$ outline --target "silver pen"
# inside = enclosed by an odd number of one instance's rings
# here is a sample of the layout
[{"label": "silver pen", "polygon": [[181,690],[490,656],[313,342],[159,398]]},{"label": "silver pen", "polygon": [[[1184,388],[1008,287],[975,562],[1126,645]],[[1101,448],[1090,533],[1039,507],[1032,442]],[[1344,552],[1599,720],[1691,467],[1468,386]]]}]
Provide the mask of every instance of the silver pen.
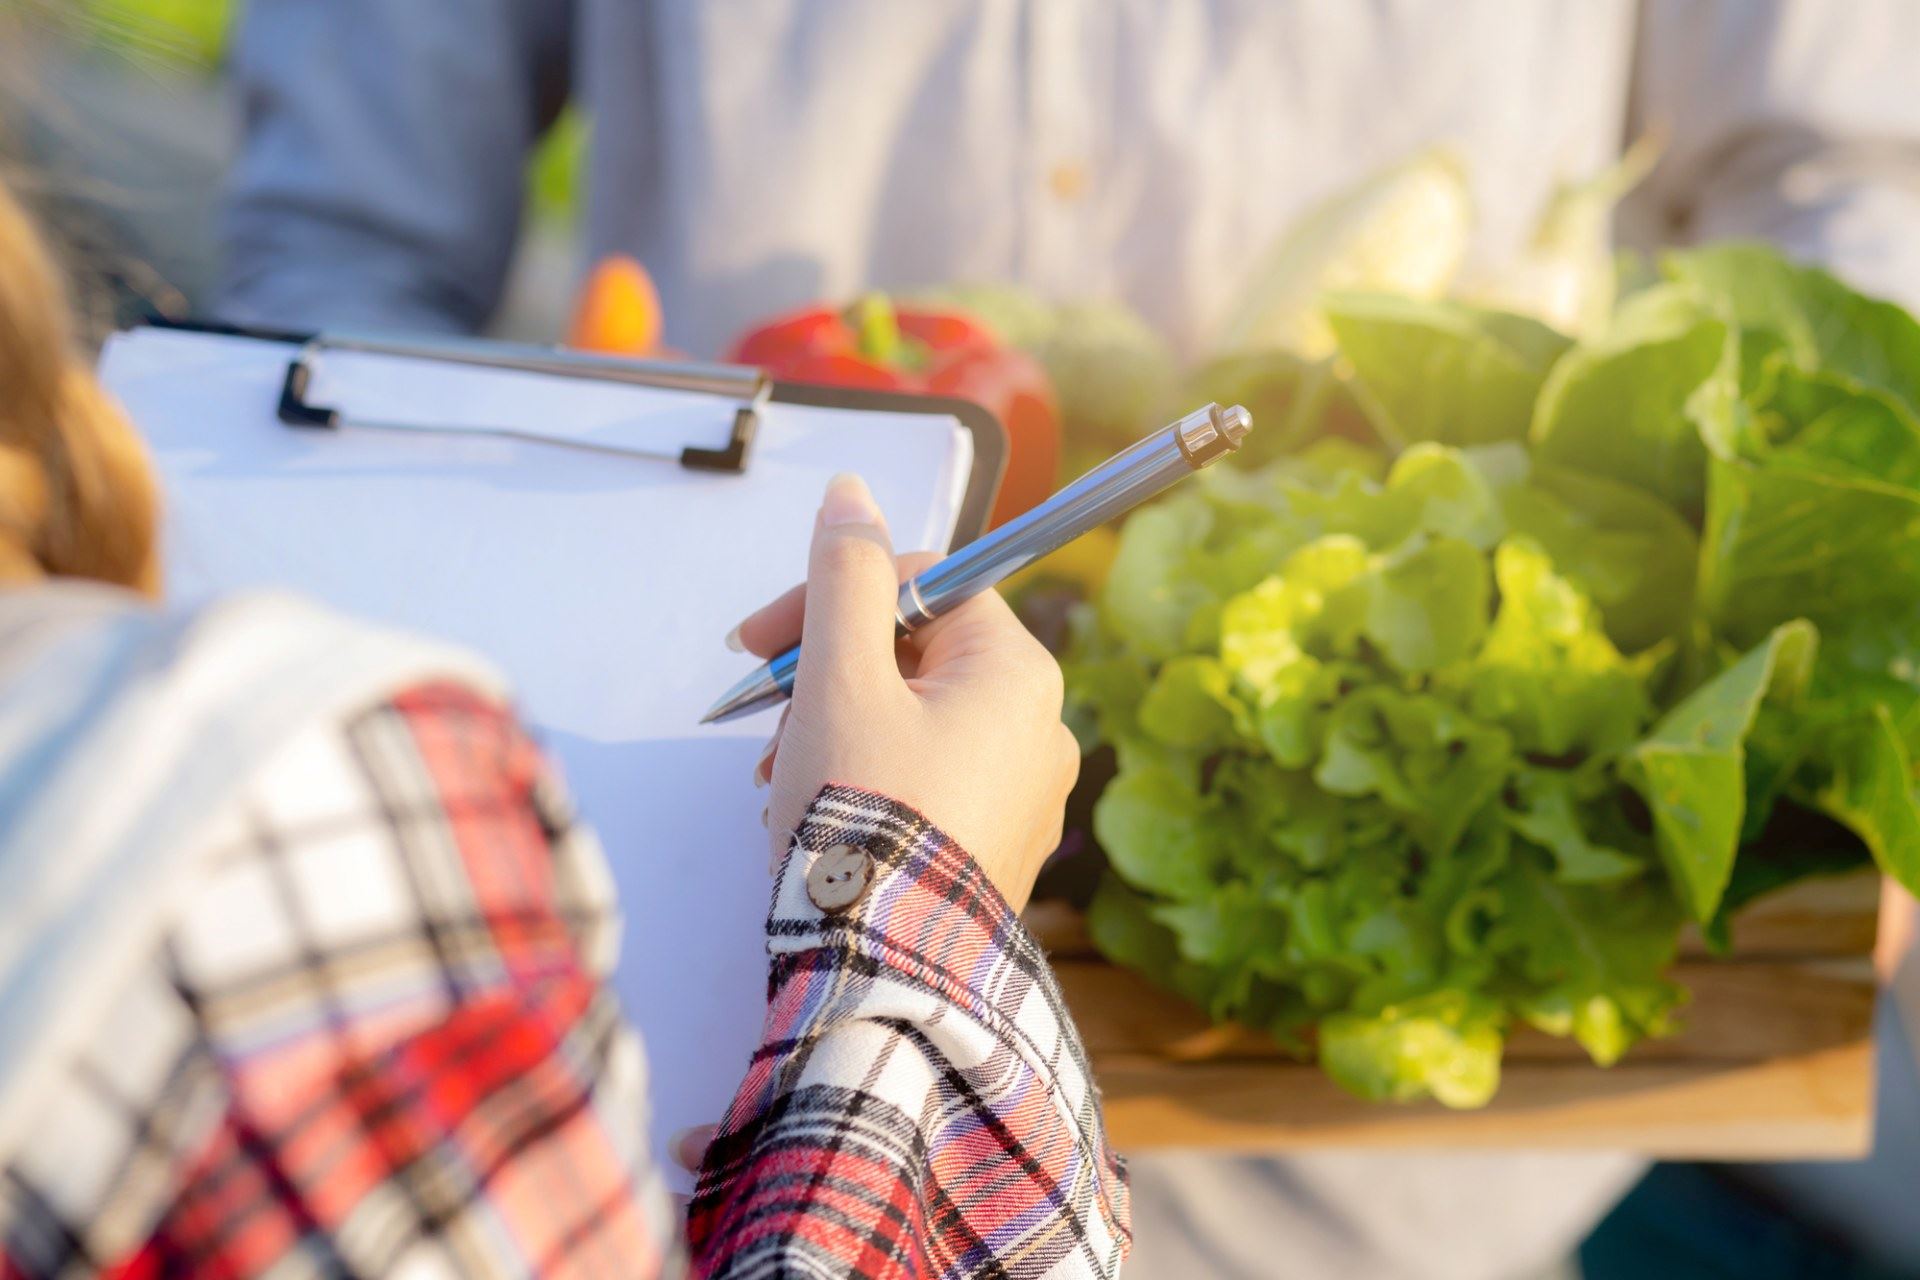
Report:
[{"label": "silver pen", "polygon": [[[1238,448],[1253,424],[1245,408],[1209,404],[1148,436],[1081,476],[1049,499],[938,562],[901,586],[896,607],[897,630],[903,637],[1095,527],[1126,512]],[[801,650],[796,644],[733,686],[702,718],[702,724],[728,721],[777,704],[792,695]]]}]

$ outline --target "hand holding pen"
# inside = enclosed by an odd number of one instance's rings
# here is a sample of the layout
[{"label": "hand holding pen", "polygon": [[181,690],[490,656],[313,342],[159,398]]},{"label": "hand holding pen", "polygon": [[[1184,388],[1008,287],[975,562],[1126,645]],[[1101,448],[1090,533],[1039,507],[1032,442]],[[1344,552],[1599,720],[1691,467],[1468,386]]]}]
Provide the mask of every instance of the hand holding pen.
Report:
[{"label": "hand holding pen", "polygon": [[1058,666],[995,592],[974,597],[900,643],[894,636],[892,605],[903,577],[926,566],[930,556],[894,556],[884,522],[863,481],[844,475],[830,484],[815,525],[806,587],[786,594],[740,624],[739,642],[752,652],[775,654],[803,636],[807,669],[756,771],[756,781],[772,783],[767,805],[771,856],[784,855],[792,830],[814,797],[829,781],[853,785],[891,797],[922,813],[966,848],[1013,905],[1023,903],[1048,852],[1057,844],[1064,801],[1078,774],[1079,750],[1061,721],[1062,689]]},{"label": "hand holding pen", "polygon": [[[1238,448],[1252,425],[1246,409],[1209,404],[1143,439],[1085,474],[1044,502],[910,578],[900,586],[894,612],[897,635],[902,638],[1095,527],[1121,515]],[[776,704],[793,694],[799,666],[799,647],[782,652],[733,687],[703,716],[702,723],[724,722]]]},{"label": "hand holding pen", "polygon": [[[849,475],[835,478],[816,520],[808,580],[744,621],[728,642],[765,658],[797,657],[796,635],[805,640],[805,679],[793,685],[793,701],[756,769],[756,781],[773,783],[767,816],[774,859],[784,854],[792,828],[823,784],[839,781],[886,794],[918,810],[970,851],[1015,909],[1022,905],[1045,858],[1058,842],[1063,803],[1078,774],[1079,750],[1061,721],[1062,688],[1058,665],[989,587],[1007,574],[1233,449],[1247,430],[1246,412],[1210,406],[1133,447],[1024,516],[942,562],[923,555],[894,558],[885,524],[864,483]],[[941,572],[965,556],[970,564],[964,590]],[[909,600],[923,616],[909,629],[900,613]]]}]

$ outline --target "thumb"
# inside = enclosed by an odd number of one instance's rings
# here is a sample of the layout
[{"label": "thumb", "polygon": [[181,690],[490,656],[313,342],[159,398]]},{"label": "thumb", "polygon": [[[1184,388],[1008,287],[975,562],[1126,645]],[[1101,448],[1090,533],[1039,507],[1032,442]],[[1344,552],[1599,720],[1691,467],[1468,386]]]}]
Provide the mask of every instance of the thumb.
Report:
[{"label": "thumb", "polygon": [[803,624],[800,685],[823,674],[839,688],[858,688],[882,678],[899,678],[895,655],[895,606],[900,583],[885,521],[863,479],[844,473],[831,480],[820,509],[812,545]]}]

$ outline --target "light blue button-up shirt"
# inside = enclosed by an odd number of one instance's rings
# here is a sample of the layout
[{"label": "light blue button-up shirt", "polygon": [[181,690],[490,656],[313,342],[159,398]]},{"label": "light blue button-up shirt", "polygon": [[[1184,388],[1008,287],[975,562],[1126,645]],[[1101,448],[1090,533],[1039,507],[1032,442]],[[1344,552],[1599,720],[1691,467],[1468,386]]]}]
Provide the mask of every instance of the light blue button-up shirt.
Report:
[{"label": "light blue button-up shirt", "polygon": [[1920,4],[1858,0],[1843,7],[1778,0],[913,0],[252,0],[236,56],[248,134],[228,213],[227,309],[243,318],[286,323],[478,329],[497,305],[519,226],[526,152],[569,92],[593,117],[587,250],[635,252],[660,282],[672,344],[710,355],[751,319],[817,298],[967,279],[1022,281],[1059,296],[1124,298],[1191,352],[1206,348],[1250,262],[1303,207],[1431,143],[1454,143],[1469,162],[1478,223],[1468,271],[1514,257],[1554,183],[1598,170],[1641,130],[1664,132],[1667,157],[1633,212],[1644,237],[1764,235],[1836,264],[1867,286],[1920,298],[1920,198],[1915,185],[1920,96],[1910,91]]}]

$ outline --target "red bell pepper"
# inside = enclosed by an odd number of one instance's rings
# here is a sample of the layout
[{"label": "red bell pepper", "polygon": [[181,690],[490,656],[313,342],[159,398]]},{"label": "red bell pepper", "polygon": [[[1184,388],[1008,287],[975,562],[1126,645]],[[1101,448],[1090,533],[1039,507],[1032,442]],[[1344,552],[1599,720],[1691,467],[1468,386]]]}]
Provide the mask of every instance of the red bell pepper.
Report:
[{"label": "red bell pepper", "polygon": [[777,379],[813,384],[867,388],[956,397],[976,403],[997,416],[1011,441],[1007,472],[991,517],[997,526],[1037,504],[1054,490],[1059,462],[1060,433],[1057,403],[1050,381],[1037,359],[1001,343],[991,329],[970,315],[955,311],[897,308],[883,295],[867,295],[846,308],[810,307],[763,323],[739,337],[727,355],[731,362],[756,365]]},{"label": "red bell pepper", "polygon": [[734,363],[753,365],[772,370],[804,355],[825,354],[857,354],[857,340],[838,308],[810,307],[763,323],[740,337],[727,356]]}]

